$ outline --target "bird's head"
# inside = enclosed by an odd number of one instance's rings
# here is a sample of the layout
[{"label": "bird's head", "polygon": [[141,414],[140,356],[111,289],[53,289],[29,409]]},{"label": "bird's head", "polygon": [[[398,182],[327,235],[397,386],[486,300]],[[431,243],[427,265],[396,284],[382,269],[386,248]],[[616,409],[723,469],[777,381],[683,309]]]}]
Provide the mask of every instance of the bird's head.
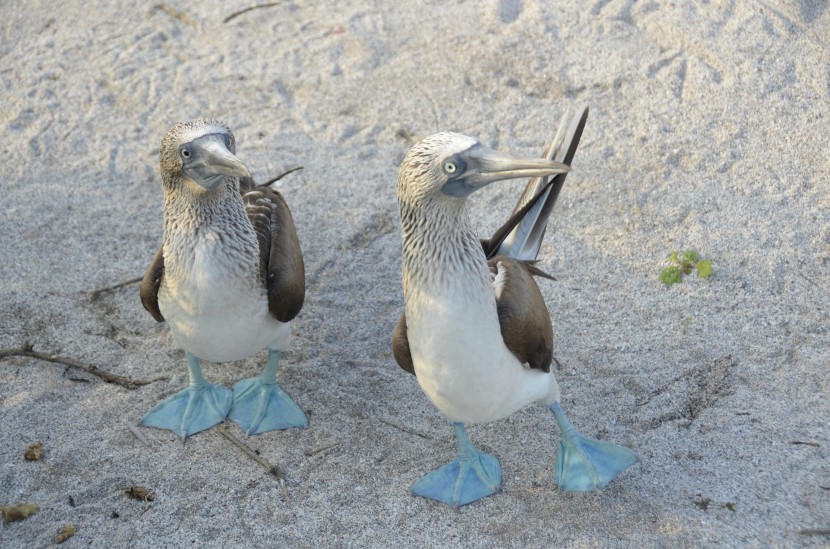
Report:
[{"label": "bird's head", "polygon": [[569,172],[569,166],[551,160],[513,157],[485,147],[473,138],[455,133],[443,132],[429,136],[412,147],[404,159],[399,172],[397,191],[399,199],[411,203],[417,203],[430,198],[442,200],[464,199],[473,192],[495,181],[549,175]]},{"label": "bird's head", "polygon": [[193,121],[178,123],[169,130],[162,142],[160,153],[160,163],[163,180],[166,185],[181,185],[195,193],[215,191],[227,177],[241,177],[250,176],[248,168],[235,154],[235,140],[233,134],[227,125],[217,120],[204,118]]}]

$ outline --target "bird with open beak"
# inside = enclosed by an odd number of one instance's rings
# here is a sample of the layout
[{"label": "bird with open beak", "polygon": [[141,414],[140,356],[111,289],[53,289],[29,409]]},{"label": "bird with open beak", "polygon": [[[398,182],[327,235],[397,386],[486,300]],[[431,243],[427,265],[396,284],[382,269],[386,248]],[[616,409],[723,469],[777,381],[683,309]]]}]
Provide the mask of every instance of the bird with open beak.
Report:
[{"label": "bird with open beak", "polygon": [[[251,434],[307,425],[307,418],[297,404],[276,384],[276,370],[282,353],[290,344],[290,322],[302,308],[305,293],[303,259],[292,216],[281,194],[266,186],[255,187],[245,164],[235,154],[235,136],[224,123],[207,118],[173,125],[163,140],[159,154],[164,197],[163,243],[143,278],[140,291],[142,304],[158,322],[166,320],[176,343],[185,350],[190,380],[189,386],[155,406],[141,418],[143,425],[171,430],[183,438],[216,425],[227,417]],[[244,359],[266,348],[269,356],[261,376],[237,382],[233,391],[221,385],[208,383],[202,373],[201,361],[225,362]]]},{"label": "bird with open beak", "polygon": [[[537,259],[548,217],[565,178],[587,118],[587,108],[581,116],[564,120],[544,159],[516,158],[488,149],[472,138],[454,133],[437,133],[412,146],[399,169],[397,193],[403,240],[403,284],[405,310],[393,332],[393,353],[400,366],[413,374],[432,403],[454,424],[459,458],[418,480],[412,493],[459,507],[496,492],[502,479],[499,459],[475,449],[467,436],[465,424],[497,421],[532,403],[539,402],[551,409],[561,433],[556,469],[558,486],[565,491],[586,491],[599,489],[638,459],[629,449],[583,436],[577,432],[561,410],[559,386],[550,370],[553,348],[552,320],[532,275],[545,275],[531,264]],[[525,177],[532,177],[510,219],[489,240],[479,241],[467,214],[467,196],[492,182]]]}]

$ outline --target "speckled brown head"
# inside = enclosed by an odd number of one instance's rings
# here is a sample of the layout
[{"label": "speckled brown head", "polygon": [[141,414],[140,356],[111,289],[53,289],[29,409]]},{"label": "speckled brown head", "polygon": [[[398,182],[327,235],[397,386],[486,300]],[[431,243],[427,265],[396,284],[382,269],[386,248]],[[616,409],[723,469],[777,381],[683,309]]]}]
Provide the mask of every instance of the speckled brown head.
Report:
[{"label": "speckled brown head", "polygon": [[163,139],[160,150],[160,165],[163,184],[168,191],[177,186],[182,186],[194,193],[214,191],[226,177],[242,177],[251,175],[242,161],[235,156],[235,138],[229,127],[223,122],[213,119],[202,118],[192,121],[178,123],[171,128]]}]

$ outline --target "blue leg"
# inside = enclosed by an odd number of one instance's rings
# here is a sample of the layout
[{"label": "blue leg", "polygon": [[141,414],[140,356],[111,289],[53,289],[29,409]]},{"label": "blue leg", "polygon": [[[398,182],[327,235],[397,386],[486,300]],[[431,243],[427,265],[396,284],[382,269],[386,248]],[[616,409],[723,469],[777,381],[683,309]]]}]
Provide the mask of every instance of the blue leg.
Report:
[{"label": "blue leg", "polygon": [[473,446],[468,437],[463,423],[453,423],[457,441],[459,458],[424,476],[415,483],[412,489],[414,495],[430,498],[455,507],[467,504],[497,492],[500,486],[501,476],[499,460],[494,456],[481,452]]},{"label": "blue leg", "polygon": [[560,441],[556,468],[557,485],[565,492],[583,492],[597,490],[603,487],[624,470],[638,461],[636,454],[624,447],[586,437],[578,433],[562,411],[559,403],[555,402],[550,406],[560,430],[562,440]]},{"label": "blue leg", "polygon": [[142,419],[142,425],[171,430],[183,439],[190,435],[210,428],[224,420],[230,407],[232,395],[231,390],[223,386],[209,383],[204,378],[198,358],[187,352],[187,358],[190,382],[188,387],[163,401],[146,413]]},{"label": "blue leg", "polygon": [[246,431],[248,435],[261,433],[269,431],[296,427],[305,428],[308,424],[308,420],[303,412],[299,407],[279,386],[276,382],[276,371],[281,355],[281,351],[269,351],[268,361],[260,377],[245,379],[238,382],[234,388],[233,401],[228,417]]}]

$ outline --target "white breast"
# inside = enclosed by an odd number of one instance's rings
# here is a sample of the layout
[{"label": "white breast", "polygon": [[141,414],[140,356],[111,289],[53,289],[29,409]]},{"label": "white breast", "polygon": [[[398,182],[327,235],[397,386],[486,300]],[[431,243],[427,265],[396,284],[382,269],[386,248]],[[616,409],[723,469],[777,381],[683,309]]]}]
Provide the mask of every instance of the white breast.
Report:
[{"label": "white breast", "polygon": [[493,421],[507,416],[531,403],[542,400],[549,402],[559,398],[558,388],[553,375],[537,370],[532,370],[521,364],[505,345],[502,339],[492,287],[474,289],[468,284],[457,284],[453,287],[433,294],[417,288],[408,296],[406,312],[408,329],[407,333],[418,382],[433,404],[452,421],[475,423]]},{"label": "white breast", "polygon": [[175,247],[183,251],[178,259],[171,257],[170,262],[165,248],[165,275],[159,293],[159,307],[170,327],[174,339],[186,350],[202,359],[219,362],[243,359],[263,349],[285,350],[290,342],[290,326],[275,319],[269,314],[267,296],[257,274],[257,257],[250,253],[248,257],[225,253],[221,248],[228,237],[220,238],[216,231],[204,230],[189,242]]}]

